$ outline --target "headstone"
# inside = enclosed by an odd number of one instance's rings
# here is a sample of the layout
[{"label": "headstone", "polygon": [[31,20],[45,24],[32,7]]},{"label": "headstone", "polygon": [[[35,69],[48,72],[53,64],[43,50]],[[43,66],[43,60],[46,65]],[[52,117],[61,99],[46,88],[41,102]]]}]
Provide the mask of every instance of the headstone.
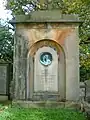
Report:
[{"label": "headstone", "polygon": [[84,82],[80,82],[80,100],[85,100],[86,95],[85,91],[86,93],[86,87]]},{"label": "headstone", "polygon": [[34,72],[34,79],[35,77],[34,82],[34,91],[37,92],[47,92],[45,91],[52,92],[57,92],[58,90],[58,57],[57,53],[53,48],[47,47],[43,47],[39,49],[36,53],[35,58],[35,62],[34,67],[35,65]]},{"label": "headstone", "polygon": [[11,71],[8,71],[8,65],[10,64],[4,63],[0,63],[0,101],[7,100],[8,100],[9,90],[9,83],[8,79],[10,78],[9,75],[10,75],[9,72]]},{"label": "headstone", "polygon": [[88,81],[85,81],[86,89],[86,101],[90,103],[90,80],[86,80]]},{"label": "headstone", "polygon": [[0,65],[0,94],[6,94],[7,91],[5,90],[7,90],[6,85],[7,87],[7,66],[3,65]]}]

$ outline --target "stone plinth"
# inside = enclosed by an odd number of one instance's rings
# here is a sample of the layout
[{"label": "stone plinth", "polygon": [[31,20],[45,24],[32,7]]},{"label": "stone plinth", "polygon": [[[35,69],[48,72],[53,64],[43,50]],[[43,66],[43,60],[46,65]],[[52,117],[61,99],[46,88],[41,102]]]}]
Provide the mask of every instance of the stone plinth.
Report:
[{"label": "stone plinth", "polygon": [[12,103],[13,107],[14,105],[17,106],[27,108],[66,108],[80,110],[81,106],[81,104],[80,103],[69,101],[71,102],[58,102],[52,101],[54,102],[50,101],[33,101],[35,102],[31,101],[13,101]]}]

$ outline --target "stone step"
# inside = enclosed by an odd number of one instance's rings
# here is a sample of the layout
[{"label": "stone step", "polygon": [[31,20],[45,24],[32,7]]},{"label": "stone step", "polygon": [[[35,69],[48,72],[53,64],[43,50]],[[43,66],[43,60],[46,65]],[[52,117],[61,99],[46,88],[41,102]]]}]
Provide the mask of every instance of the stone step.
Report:
[{"label": "stone step", "polygon": [[49,101],[12,101],[12,105],[16,105],[15,106],[17,105],[21,107],[28,108],[44,108],[42,107],[47,108],[65,108],[78,109],[79,111],[80,107],[80,104],[76,102],[63,102]]}]

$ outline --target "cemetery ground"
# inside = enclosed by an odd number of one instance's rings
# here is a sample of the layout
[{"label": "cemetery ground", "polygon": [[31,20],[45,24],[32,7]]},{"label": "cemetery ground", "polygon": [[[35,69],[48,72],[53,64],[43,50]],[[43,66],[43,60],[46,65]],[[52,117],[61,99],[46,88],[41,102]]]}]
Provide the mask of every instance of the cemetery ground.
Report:
[{"label": "cemetery ground", "polygon": [[84,113],[83,113],[79,111],[74,109],[60,108],[54,109],[56,108],[22,108],[18,106],[12,106],[11,103],[7,104],[9,103],[2,104],[4,103],[0,104],[0,120],[87,120]]}]

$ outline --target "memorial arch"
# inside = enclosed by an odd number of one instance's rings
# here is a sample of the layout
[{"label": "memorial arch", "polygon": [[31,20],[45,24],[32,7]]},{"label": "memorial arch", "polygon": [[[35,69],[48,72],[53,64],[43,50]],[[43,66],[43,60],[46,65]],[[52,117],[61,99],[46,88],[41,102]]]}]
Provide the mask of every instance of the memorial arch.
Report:
[{"label": "memorial arch", "polygon": [[12,93],[13,95],[13,100],[33,101],[45,101],[49,100],[60,101],[64,100],[69,101],[75,101],[79,100],[79,90],[80,92],[79,83],[79,36],[78,31],[79,27],[79,23],[81,23],[77,15],[64,15],[59,11],[46,11],[42,10],[44,11],[34,11],[29,14],[31,15],[22,15],[16,16],[15,20],[11,21],[12,24],[15,24],[16,28],[15,28],[14,51],[13,73],[13,85],[11,85],[13,89]]},{"label": "memorial arch", "polygon": [[61,45],[59,45],[56,41],[48,39],[45,39],[38,41],[33,44],[30,48],[28,55],[28,63],[27,70],[28,72],[27,77],[28,75],[27,84],[27,97],[28,99],[39,100],[57,100],[57,101],[65,99],[66,95],[66,81],[65,77],[66,73],[65,64],[65,54],[63,49]]}]

